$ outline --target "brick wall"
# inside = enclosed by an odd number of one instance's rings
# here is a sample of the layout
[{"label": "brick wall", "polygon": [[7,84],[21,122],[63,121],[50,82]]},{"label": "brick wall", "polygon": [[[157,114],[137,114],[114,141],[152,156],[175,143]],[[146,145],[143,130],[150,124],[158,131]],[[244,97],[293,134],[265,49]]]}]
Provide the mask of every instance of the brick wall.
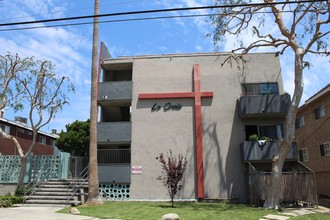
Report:
[{"label": "brick wall", "polygon": [[[297,118],[300,117],[304,117],[304,126],[296,129],[296,134],[295,136],[298,142],[299,150],[306,149],[308,153],[308,160],[303,162],[306,166],[312,169],[315,173],[317,188],[317,193],[326,195],[330,196],[330,156],[321,156],[320,145],[322,144],[330,142],[330,134],[329,130],[330,126],[330,92],[327,93],[300,108],[297,114]],[[324,107],[325,112],[325,116],[316,120],[315,113],[315,108]]]},{"label": "brick wall", "polygon": [[[28,150],[32,142],[32,133],[30,130],[23,128],[18,127],[14,125],[7,123],[1,121],[1,124],[3,124],[7,126],[10,126],[10,135],[14,136],[17,139],[21,146],[24,153]],[[38,134],[36,139],[36,143],[32,151],[34,155],[53,155],[54,153],[54,147],[50,144],[53,144],[51,142],[56,140],[56,139],[45,135],[39,134]],[[0,142],[0,153],[2,153],[2,155],[18,155],[18,152],[16,147],[13,141],[8,139],[2,139],[1,137]],[[42,137],[46,138],[46,143],[44,144],[39,143],[40,139],[40,137]]]}]

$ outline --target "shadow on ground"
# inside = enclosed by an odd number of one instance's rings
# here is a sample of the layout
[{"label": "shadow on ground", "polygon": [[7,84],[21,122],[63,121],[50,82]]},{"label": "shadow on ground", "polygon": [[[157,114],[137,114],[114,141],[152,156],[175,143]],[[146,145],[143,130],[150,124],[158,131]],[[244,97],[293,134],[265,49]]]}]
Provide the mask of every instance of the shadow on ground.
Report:
[{"label": "shadow on ground", "polygon": [[318,203],[319,201],[319,205],[329,208],[330,208],[330,198],[319,198]]}]

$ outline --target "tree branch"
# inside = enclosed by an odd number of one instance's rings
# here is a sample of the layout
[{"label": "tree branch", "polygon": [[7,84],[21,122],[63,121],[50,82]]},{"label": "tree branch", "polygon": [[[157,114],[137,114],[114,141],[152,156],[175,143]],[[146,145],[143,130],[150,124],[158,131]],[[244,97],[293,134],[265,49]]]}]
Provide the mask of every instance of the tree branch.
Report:
[{"label": "tree branch", "polygon": [[0,137],[2,137],[4,139],[8,139],[14,142],[16,148],[21,158],[22,157],[24,156],[24,153],[21,146],[15,137],[13,137],[13,136],[6,133],[1,129],[0,130]]},{"label": "tree branch", "polygon": [[295,16],[298,10],[299,10],[299,5],[300,5],[298,2],[298,6],[295,8],[294,13],[294,21],[291,27],[291,31],[290,35],[292,36],[296,31],[296,27],[299,23],[307,14],[308,12],[309,14],[309,9],[313,6],[314,2],[311,2],[306,8],[300,16],[295,20]]}]

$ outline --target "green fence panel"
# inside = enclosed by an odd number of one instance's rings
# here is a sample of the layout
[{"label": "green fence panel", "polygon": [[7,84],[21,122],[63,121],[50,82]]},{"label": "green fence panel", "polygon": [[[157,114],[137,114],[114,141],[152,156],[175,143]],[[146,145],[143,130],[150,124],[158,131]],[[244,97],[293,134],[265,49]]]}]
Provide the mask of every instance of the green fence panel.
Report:
[{"label": "green fence panel", "polygon": [[0,156],[0,183],[17,183],[20,171],[21,165],[20,158],[19,156],[9,155],[3,155],[5,156]]},{"label": "green fence panel", "polygon": [[[26,172],[24,178],[24,184],[34,180],[41,181],[51,178],[55,178],[56,179],[61,178],[66,179],[68,175],[70,154],[66,153],[61,153],[55,156],[47,155],[33,155],[31,154],[28,158]],[[0,157],[0,183],[18,183],[18,178],[20,173],[21,165],[20,157],[15,155],[5,155]]]},{"label": "green fence panel", "polygon": [[69,164],[70,154],[65,152],[61,152],[60,154],[61,158],[61,164],[60,168],[59,177],[61,179],[66,179],[68,178],[69,168]]}]

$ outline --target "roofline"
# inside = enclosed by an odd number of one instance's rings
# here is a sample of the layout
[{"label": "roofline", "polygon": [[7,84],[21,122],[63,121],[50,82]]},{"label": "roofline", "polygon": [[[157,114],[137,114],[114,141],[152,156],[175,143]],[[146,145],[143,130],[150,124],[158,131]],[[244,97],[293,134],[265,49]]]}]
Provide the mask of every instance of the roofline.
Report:
[{"label": "roofline", "polygon": [[[17,122],[16,121],[12,121],[4,118],[0,118],[0,121],[2,121],[10,124],[13,125],[23,128],[27,129],[31,131],[32,131],[32,128],[26,124]],[[40,134],[57,139],[59,138],[59,135],[57,134],[52,134],[41,131],[39,131],[38,134]]]},{"label": "roofline", "polygon": [[[205,56],[226,56],[231,55],[234,53],[226,52],[202,52],[200,53],[187,53],[167,54],[163,54],[147,55],[127,56],[120,56],[116,58],[112,57],[113,58],[109,58],[103,59],[103,61],[120,60],[124,60],[143,59],[161,58],[165,58],[170,57],[170,58],[177,57],[186,57]],[[256,54],[277,54],[274,52],[263,52],[259,53],[252,53],[244,54],[244,56],[246,56]]]},{"label": "roofline", "polygon": [[304,105],[306,105],[312,102],[320,97],[330,91],[330,84],[328,84],[308,99],[306,100]]}]

